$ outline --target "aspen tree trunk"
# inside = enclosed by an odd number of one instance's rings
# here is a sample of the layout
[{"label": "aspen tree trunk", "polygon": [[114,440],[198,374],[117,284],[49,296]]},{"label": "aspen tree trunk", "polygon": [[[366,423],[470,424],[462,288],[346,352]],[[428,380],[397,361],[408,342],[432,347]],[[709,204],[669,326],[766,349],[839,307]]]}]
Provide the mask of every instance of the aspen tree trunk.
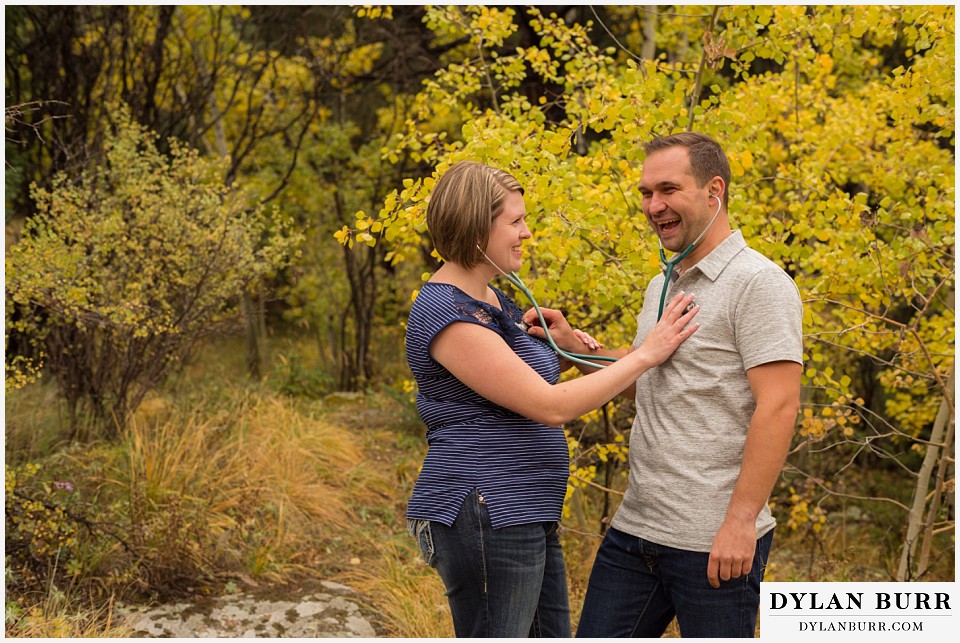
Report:
[{"label": "aspen tree trunk", "polygon": [[[945,494],[947,472],[954,460],[953,455],[953,447],[955,436],[955,419],[951,418],[948,422],[947,434],[940,455],[936,482],[934,488],[934,495],[929,508],[926,522],[924,526],[924,533],[922,546],[917,568],[923,573],[928,569],[932,547],[937,515],[945,498],[953,497],[953,494]],[[941,411],[945,405],[941,405]]]},{"label": "aspen tree trunk", "polygon": [[653,60],[656,54],[657,15],[656,15],[657,5],[644,5],[645,15],[643,23],[643,40],[641,52],[641,57],[647,60]]},{"label": "aspen tree trunk", "polygon": [[[924,511],[927,504],[928,490],[934,468],[938,461],[942,461],[941,472],[938,476],[938,484],[942,482],[947,462],[942,458],[951,458],[951,448],[954,432],[953,403],[948,397],[955,387],[955,368],[950,375],[946,391],[934,423],[924,460],[919,473],[909,517],[906,537],[896,578],[897,582],[912,580],[916,577],[915,571],[922,571],[919,565],[914,565],[916,550],[921,537],[921,531],[925,529],[924,541],[932,537],[932,523],[942,498],[942,489],[937,489],[931,502],[925,526]],[[929,547],[925,542],[925,550],[929,555]]]}]

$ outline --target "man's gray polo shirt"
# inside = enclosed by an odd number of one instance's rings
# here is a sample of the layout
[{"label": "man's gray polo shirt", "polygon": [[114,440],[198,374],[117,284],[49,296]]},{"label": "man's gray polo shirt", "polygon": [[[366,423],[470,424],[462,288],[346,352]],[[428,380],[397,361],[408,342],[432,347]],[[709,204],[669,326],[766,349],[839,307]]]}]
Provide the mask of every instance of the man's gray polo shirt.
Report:
[{"label": "man's gray polo shirt", "polygon": [[[801,300],[795,283],[780,267],[747,246],[740,231],[736,231],[709,254],[673,282],[667,301],[680,289],[693,294],[702,308],[695,319],[701,326],[666,362],[644,374],[637,382],[636,414],[629,445],[630,474],[627,493],[611,524],[618,530],[667,546],[686,550],[710,552],[713,538],[722,523],[740,469],[746,435],[755,404],[746,375],[747,369],[774,361],[803,362]],[[655,325],[663,279],[661,274],[648,285],[633,347],[639,347],[648,331]],[[758,538],[776,524],[766,505],[756,520]]]}]

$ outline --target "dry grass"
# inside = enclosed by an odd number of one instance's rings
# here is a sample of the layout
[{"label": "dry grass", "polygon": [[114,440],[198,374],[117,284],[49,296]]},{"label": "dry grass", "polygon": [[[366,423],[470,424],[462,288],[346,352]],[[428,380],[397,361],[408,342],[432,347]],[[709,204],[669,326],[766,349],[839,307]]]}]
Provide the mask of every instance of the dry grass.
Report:
[{"label": "dry grass", "polygon": [[380,616],[379,624],[387,636],[409,638],[449,638],[454,636],[452,621],[443,585],[436,571],[424,564],[410,539],[410,546],[386,545],[381,548],[381,557],[369,568],[344,574],[343,579],[367,597],[374,605]]},{"label": "dry grass", "polygon": [[33,383],[19,390],[6,391],[4,396],[5,432],[5,452],[7,465],[16,462],[23,462],[46,456],[55,450],[62,441],[65,433],[66,416],[64,407],[57,397],[57,389],[51,382]]},{"label": "dry grass", "polygon": [[323,523],[338,529],[351,525],[355,519],[349,502],[357,490],[352,486],[353,475],[363,460],[363,452],[353,435],[324,421],[305,416],[282,398],[257,399],[256,404],[245,413],[235,440],[229,447],[232,458],[230,468],[244,476],[244,489],[253,488],[265,501],[278,507],[288,525],[303,528],[309,523]]},{"label": "dry grass", "polygon": [[71,600],[59,592],[50,591],[44,601],[24,609],[8,601],[6,609],[5,638],[129,638],[134,631],[116,618],[116,607],[111,600],[104,604],[87,604]]},{"label": "dry grass", "polygon": [[[63,424],[49,386],[38,384],[7,396],[7,461],[36,462],[47,477],[72,481],[91,521],[107,526],[111,533],[91,534],[72,551],[64,553],[74,567],[66,578],[63,565],[51,585],[93,587],[103,604],[114,596],[130,596],[129,590],[161,597],[168,592],[215,591],[223,583],[295,583],[299,577],[333,577],[344,570],[371,569],[378,559],[377,550],[384,528],[396,532],[403,519],[398,517],[398,480],[409,481],[412,457],[396,457],[397,402],[385,396],[337,396],[330,400],[296,400],[244,382],[229,383],[219,378],[172,399],[154,394],[131,419],[118,443],[93,443],[62,448],[56,436]],[[43,598],[43,589],[25,586],[23,577],[8,583],[8,633],[21,636],[111,635],[95,632],[106,621],[75,599],[58,606]]]},{"label": "dry grass", "polygon": [[[133,418],[124,435],[126,458],[116,463],[107,479],[115,494],[130,499],[134,538],[139,549],[156,549],[156,565],[181,575],[190,571],[233,572],[276,582],[296,573],[310,573],[333,536],[356,523],[355,503],[365,497],[354,484],[364,455],[353,434],[305,412],[289,399],[259,394],[244,394],[229,411],[221,411],[208,418],[193,414],[168,413],[156,421]],[[149,585],[163,584],[164,577],[150,576]]]}]

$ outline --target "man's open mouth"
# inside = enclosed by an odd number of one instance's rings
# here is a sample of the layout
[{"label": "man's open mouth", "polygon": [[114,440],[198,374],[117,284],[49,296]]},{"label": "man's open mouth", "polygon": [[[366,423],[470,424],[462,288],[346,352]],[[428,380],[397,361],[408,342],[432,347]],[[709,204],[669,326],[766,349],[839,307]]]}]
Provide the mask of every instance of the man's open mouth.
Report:
[{"label": "man's open mouth", "polygon": [[680,225],[680,219],[672,219],[660,222],[657,224],[660,232],[667,232],[674,229]]}]

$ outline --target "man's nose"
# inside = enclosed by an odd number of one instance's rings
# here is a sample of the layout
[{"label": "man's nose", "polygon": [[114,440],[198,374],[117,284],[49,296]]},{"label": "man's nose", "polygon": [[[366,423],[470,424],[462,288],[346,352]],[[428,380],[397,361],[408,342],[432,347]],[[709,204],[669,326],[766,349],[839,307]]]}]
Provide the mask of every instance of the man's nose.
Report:
[{"label": "man's nose", "polygon": [[655,195],[651,195],[647,201],[647,211],[652,214],[659,213],[666,209],[666,203],[659,197]]}]

